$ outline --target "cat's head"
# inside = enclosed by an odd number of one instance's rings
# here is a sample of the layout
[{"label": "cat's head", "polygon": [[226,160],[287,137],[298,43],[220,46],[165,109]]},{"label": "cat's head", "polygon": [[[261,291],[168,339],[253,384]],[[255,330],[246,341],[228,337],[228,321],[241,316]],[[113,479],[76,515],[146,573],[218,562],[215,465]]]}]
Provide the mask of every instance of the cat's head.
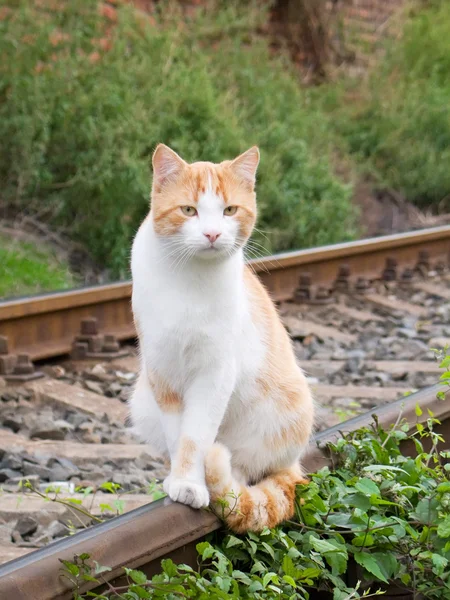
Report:
[{"label": "cat's head", "polygon": [[176,255],[177,249],[188,257],[214,258],[227,257],[243,246],[250,236],[256,220],[255,176],[259,160],[259,149],[255,146],[231,161],[225,161],[219,164],[205,162],[187,163],[175,152],[163,144],[158,144],[153,156],[153,181],[151,203],[151,209],[154,231]]}]

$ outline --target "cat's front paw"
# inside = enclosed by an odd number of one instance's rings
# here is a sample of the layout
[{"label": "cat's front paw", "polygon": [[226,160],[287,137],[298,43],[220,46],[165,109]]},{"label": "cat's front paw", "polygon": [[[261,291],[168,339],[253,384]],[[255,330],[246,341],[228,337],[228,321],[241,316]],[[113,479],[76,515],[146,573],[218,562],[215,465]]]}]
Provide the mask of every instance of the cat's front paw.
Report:
[{"label": "cat's front paw", "polygon": [[179,479],[169,476],[164,483],[164,489],[171,499],[171,500],[185,504],[197,509],[200,508],[209,506],[209,494],[207,488],[204,484],[194,482],[184,479]]}]

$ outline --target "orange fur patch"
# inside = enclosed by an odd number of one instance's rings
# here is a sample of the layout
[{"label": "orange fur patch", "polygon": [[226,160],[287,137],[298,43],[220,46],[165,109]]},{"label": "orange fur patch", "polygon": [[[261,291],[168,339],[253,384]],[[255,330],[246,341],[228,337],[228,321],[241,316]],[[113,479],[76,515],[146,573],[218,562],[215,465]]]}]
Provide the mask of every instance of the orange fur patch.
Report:
[{"label": "orange fur patch", "polygon": [[[249,489],[244,489],[240,495],[235,508],[228,516],[226,520],[228,525],[237,533],[243,533],[249,529],[248,521],[251,520],[255,506],[252,498]],[[227,498],[231,508],[233,508],[234,498]]]},{"label": "orange fur patch", "polygon": [[268,515],[268,520],[266,524],[270,529],[280,522],[280,513],[279,508],[274,497],[270,491],[265,487],[261,488],[265,495],[267,499],[266,508]]},{"label": "orange fur patch", "polygon": [[194,464],[194,460],[195,454],[197,450],[197,446],[194,441],[189,438],[181,438],[180,444],[177,455],[176,464],[175,462],[173,473],[174,471],[175,476],[182,478],[186,476],[187,474],[192,468]]},{"label": "orange fur patch", "polygon": [[159,406],[163,412],[174,413],[180,412],[182,408],[182,397],[170,387],[168,383],[159,376],[150,372],[148,376],[150,385],[155,395],[155,398]]},{"label": "orange fur patch", "polygon": [[259,376],[257,383],[262,398],[271,398],[278,405],[286,420],[290,420],[289,426],[265,442],[278,448],[284,445],[295,442],[305,444],[310,435],[313,425],[313,404],[311,394],[306,380],[296,362],[291,341],[278,315],[277,310],[266,290],[260,281],[247,266],[244,272],[245,283],[250,297],[253,319],[256,326],[260,328],[267,351],[264,368]]},{"label": "orange fur patch", "polygon": [[[233,498],[226,497],[229,504],[230,512],[226,517],[226,522],[231,529],[238,533],[244,533],[249,530],[260,531],[265,527],[274,527],[285,520],[291,518],[295,511],[295,488],[298,483],[308,483],[301,474],[300,468],[294,464],[291,468],[282,470],[270,475],[254,486],[242,488],[235,507]],[[219,515],[221,509],[218,504]]]}]

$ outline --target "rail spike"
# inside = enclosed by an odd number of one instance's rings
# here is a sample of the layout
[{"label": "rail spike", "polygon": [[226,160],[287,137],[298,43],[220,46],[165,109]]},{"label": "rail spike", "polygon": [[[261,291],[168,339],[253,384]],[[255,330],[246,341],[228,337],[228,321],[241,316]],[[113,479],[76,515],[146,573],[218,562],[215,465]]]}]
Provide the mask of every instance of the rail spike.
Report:
[{"label": "rail spike", "polygon": [[333,291],[338,292],[350,292],[350,275],[351,273],[349,265],[343,263],[339,268],[337,276],[334,282],[332,287]]},{"label": "rail spike", "polygon": [[43,377],[44,373],[37,371],[28,354],[19,354],[17,355],[9,352],[8,338],[5,336],[0,336],[0,375],[8,382],[24,382]]},{"label": "rail spike", "polygon": [[72,344],[71,358],[74,360],[99,360],[108,361],[120,358],[129,355],[128,351],[120,349],[120,345],[114,335],[110,334],[100,334],[97,320],[95,317],[83,318],[80,325],[80,334],[75,337]]},{"label": "rail spike", "polygon": [[397,278],[397,264],[398,266],[397,260],[393,257],[387,257],[386,259],[385,268],[382,274],[382,280],[386,282],[395,281]]},{"label": "rail spike", "polygon": [[430,256],[428,250],[421,250],[418,254],[418,259],[416,264],[413,271],[423,277],[427,277],[430,270]]}]

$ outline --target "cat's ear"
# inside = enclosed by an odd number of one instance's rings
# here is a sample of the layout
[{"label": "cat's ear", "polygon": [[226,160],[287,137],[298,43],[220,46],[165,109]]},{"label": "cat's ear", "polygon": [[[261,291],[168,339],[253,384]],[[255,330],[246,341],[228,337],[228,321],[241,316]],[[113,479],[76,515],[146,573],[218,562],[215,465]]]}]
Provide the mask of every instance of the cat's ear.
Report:
[{"label": "cat's ear", "polygon": [[158,144],[152,158],[154,183],[155,183],[159,186],[163,185],[167,180],[176,176],[183,170],[187,163],[175,152],[167,146],[163,144]]},{"label": "cat's ear", "polygon": [[257,146],[254,146],[232,161],[230,166],[239,177],[253,188],[255,184],[256,177],[256,173],[260,158],[259,150]]}]

